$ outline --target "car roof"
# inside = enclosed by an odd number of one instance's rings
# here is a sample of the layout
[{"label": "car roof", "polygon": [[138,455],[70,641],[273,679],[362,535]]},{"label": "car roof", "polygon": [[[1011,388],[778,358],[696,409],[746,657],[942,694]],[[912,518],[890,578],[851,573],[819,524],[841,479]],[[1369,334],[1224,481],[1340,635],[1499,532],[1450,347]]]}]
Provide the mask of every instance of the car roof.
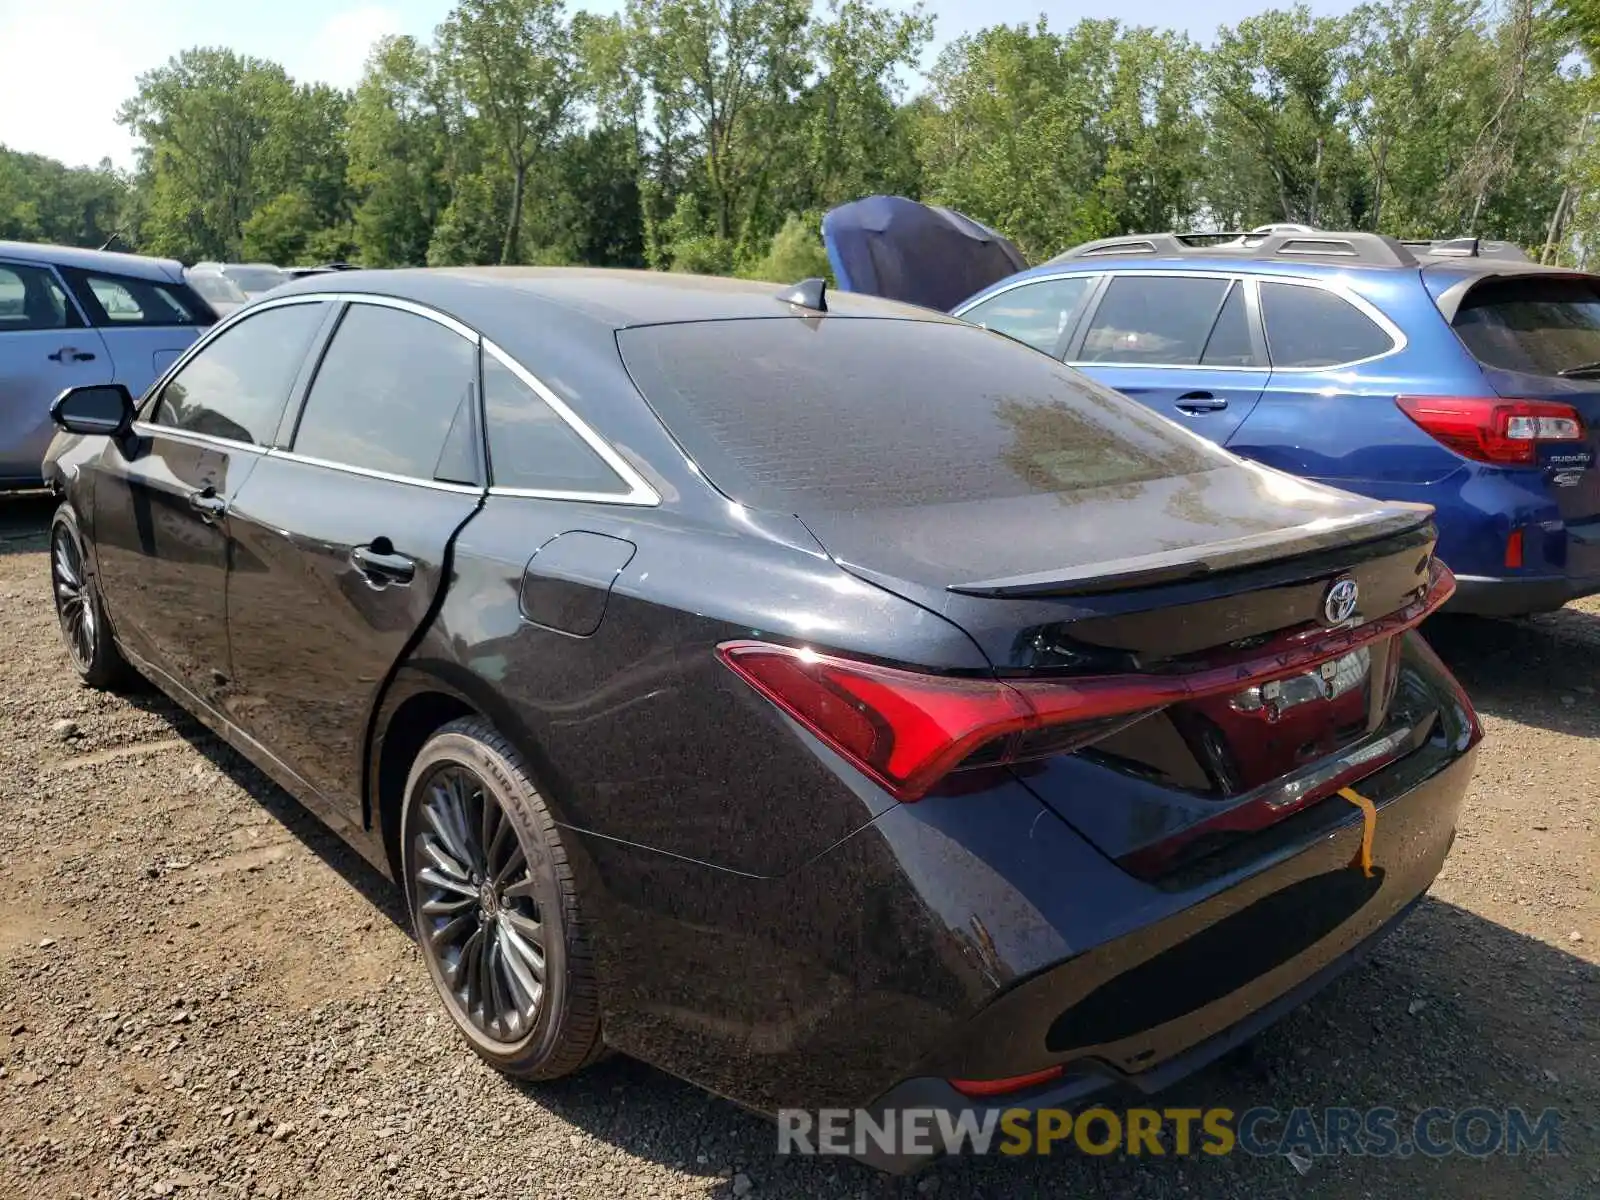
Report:
[{"label": "car roof", "polygon": [[176,282],[183,282],[183,267],[177,260],[49,244],[8,241],[0,241],[0,258],[89,270],[98,270],[134,278]]},{"label": "car roof", "polygon": [[[610,337],[619,329],[654,324],[781,317],[809,314],[779,297],[785,284],[651,271],[591,268],[469,267],[342,271],[310,275],[274,288],[271,297],[318,293],[366,293],[417,302],[447,313],[511,350],[519,339],[515,331],[535,329],[539,317],[559,314],[565,326],[581,325]],[[824,298],[829,316],[949,321],[953,319],[929,309],[828,288]]]}]

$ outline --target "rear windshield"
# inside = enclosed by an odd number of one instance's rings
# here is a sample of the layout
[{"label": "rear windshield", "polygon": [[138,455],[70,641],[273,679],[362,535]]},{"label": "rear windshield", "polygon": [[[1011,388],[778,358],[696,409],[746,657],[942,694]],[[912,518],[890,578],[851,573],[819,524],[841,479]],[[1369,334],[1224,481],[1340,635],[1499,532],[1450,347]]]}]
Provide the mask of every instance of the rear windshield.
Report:
[{"label": "rear windshield", "polygon": [[1457,334],[1475,357],[1487,366],[1539,375],[1557,375],[1578,366],[1600,362],[1600,296],[1592,281],[1577,279],[1524,278],[1486,282],[1471,290],[1453,322]]},{"label": "rear windshield", "polygon": [[1230,460],[1225,454],[1041,353],[979,328],[952,323],[830,317],[818,320],[783,318],[653,326],[623,330],[618,339],[628,367],[646,400],[719,489],[736,499],[765,508],[871,509],[1072,491],[1207,470]]}]

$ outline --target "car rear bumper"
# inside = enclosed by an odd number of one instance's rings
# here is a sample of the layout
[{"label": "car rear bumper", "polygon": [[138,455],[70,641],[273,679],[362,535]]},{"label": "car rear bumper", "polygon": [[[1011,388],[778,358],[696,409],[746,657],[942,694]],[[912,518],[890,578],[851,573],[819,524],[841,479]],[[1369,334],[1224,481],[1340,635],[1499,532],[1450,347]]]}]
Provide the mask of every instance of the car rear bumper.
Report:
[{"label": "car rear bumper", "polygon": [[1491,617],[1517,616],[1556,610],[1572,600],[1600,592],[1600,575],[1570,576],[1538,576],[1523,578],[1498,578],[1457,574],[1457,591],[1444,611],[1455,613]]},{"label": "car rear bumper", "polygon": [[[1147,1093],[1162,1089],[1245,1040],[1299,1004],[1358,961],[1413,908],[1439,871],[1454,838],[1457,815],[1474,763],[1469,750],[1439,771],[1392,796],[1364,788],[1377,806],[1370,876],[1358,862],[1364,825],[1352,805],[1351,819],[1291,856],[1193,904],[1042,969],[1002,992],[955,1030],[915,1070],[867,1106],[874,1111],[907,1107],[972,1111],[1043,1108],[1067,1104],[1118,1083]],[[1001,1080],[1052,1067],[1063,1069],[1057,1080],[1032,1090],[973,1101],[962,1096],[947,1080]],[[917,1168],[931,1155],[880,1155],[873,1164],[895,1172]]]},{"label": "car rear bumper", "polygon": [[[990,1102],[976,1102],[962,1095],[945,1079],[926,1076],[905,1080],[873,1105],[873,1112],[913,1109],[974,1112],[982,1123],[988,1114],[1019,1110],[1034,1113],[1050,1108],[1069,1108],[1092,1095],[1116,1088],[1131,1089],[1143,1095],[1153,1095],[1199,1071],[1297,1009],[1353,967],[1365,961],[1387,935],[1397,928],[1422,900],[1415,897],[1369,937],[1351,947],[1309,977],[1236,1022],[1151,1069],[1129,1075],[1095,1059],[1076,1064],[1054,1082]],[[869,1140],[860,1161],[894,1174],[912,1173],[934,1160],[939,1154],[886,1153]]]}]

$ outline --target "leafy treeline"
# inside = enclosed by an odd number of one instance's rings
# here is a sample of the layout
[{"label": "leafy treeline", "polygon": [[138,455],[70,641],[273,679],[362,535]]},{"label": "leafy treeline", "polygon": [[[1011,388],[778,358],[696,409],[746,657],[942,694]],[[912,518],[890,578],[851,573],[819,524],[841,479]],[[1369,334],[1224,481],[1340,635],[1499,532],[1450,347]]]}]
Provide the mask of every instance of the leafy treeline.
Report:
[{"label": "leafy treeline", "polygon": [[98,244],[114,233],[136,249],[185,259],[354,260],[373,266],[513,262],[626,265],[787,278],[824,269],[815,229],[825,208],[876,191],[947,203],[1010,234],[1033,259],[1089,238],[1136,230],[1244,227],[1276,219],[1418,237],[1479,233],[1571,258],[1600,240],[1600,146],[1589,62],[1600,0],[1559,8],[1545,0],[1386,0],[1335,19],[1297,7],[1246,18],[1204,49],[1182,34],[1086,19],[1066,30],[997,26],[947,44],[917,95],[906,95],[934,25],[921,9],[901,13],[868,0],[836,0],[820,15],[808,0],[630,0],[618,17],[567,13],[560,0],[460,0],[428,45],[407,36],[378,42],[354,93],[294,82],[278,65],[215,48],[190,49],[145,76],[118,116],[142,143],[131,178],[0,151],[0,235]]}]

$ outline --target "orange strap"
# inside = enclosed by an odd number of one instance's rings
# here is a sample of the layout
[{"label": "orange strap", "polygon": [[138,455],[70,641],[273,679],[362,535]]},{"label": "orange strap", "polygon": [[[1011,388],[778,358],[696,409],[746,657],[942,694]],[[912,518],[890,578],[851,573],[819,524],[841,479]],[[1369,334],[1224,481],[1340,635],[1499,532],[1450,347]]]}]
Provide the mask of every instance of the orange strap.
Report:
[{"label": "orange strap", "polygon": [[1361,810],[1363,817],[1363,830],[1360,848],[1349,864],[1351,867],[1359,865],[1365,876],[1370,879],[1373,875],[1372,860],[1372,847],[1377,815],[1374,803],[1351,788],[1341,788],[1338,794]]}]

